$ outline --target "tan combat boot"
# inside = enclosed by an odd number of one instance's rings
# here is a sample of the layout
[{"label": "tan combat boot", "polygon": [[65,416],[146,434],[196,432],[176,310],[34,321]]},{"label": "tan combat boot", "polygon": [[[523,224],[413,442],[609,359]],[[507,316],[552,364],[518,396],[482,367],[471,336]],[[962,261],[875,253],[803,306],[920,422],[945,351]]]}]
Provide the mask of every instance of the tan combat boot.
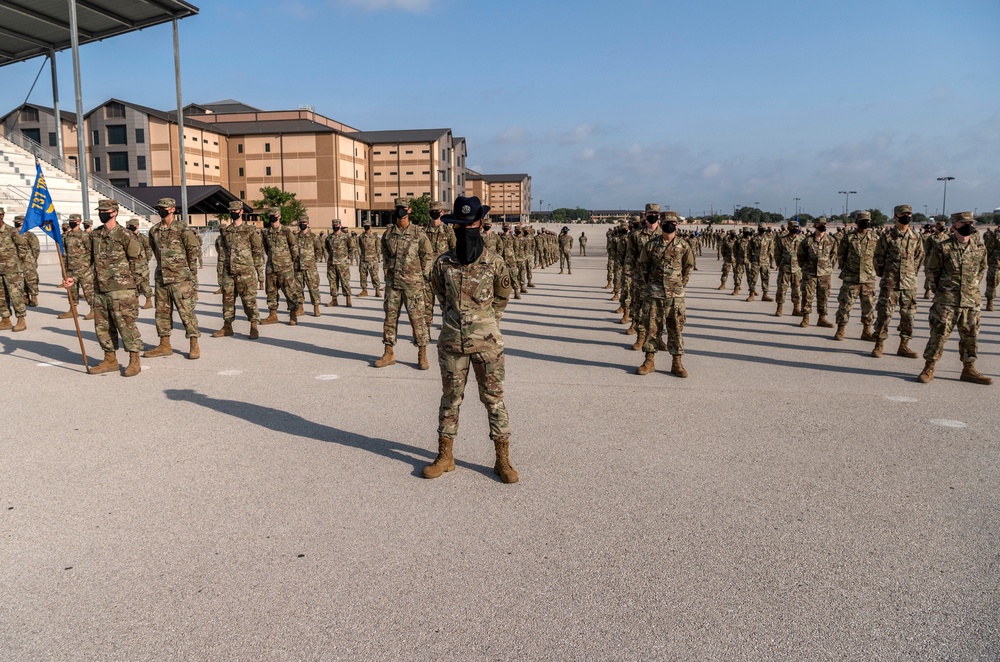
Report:
[{"label": "tan combat boot", "polygon": [[926,360],[924,368],[917,378],[918,381],[925,384],[929,383],[933,380],[936,361],[932,360]]},{"label": "tan combat boot", "polygon": [[632,320],[632,322],[629,327],[626,331],[626,335],[634,335],[638,332],[637,331],[634,324],[634,320]]},{"label": "tan combat boot", "polygon": [[331,297],[331,301],[326,305],[329,307],[335,307],[339,306],[339,295],[334,295]]},{"label": "tan combat boot", "polygon": [[316,317],[321,317],[320,304],[316,303],[318,304],[313,304],[313,316]]},{"label": "tan combat boot", "polygon": [[766,292],[764,292],[762,298],[761,296],[761,301],[764,302],[772,302],[775,300]]},{"label": "tan combat boot", "polygon": [[368,296],[368,292],[366,288],[365,290],[364,287],[358,295],[360,297],[366,297]]},{"label": "tan combat boot", "polygon": [[56,319],[70,319],[74,317],[72,310],[59,314]]},{"label": "tan combat boot", "polygon": [[731,296],[735,296],[739,294],[741,292],[741,288],[740,287],[736,287],[730,294]]},{"label": "tan combat boot", "polygon": [[983,375],[976,370],[974,361],[964,362],[964,365],[960,378],[961,381],[982,385],[990,385],[993,383],[993,379]]},{"label": "tan combat boot", "polygon": [[520,299],[522,298],[518,290],[514,288],[513,293],[513,298],[516,299]]},{"label": "tan combat boot", "polygon": [[169,336],[159,338],[160,341],[158,346],[152,349],[146,351],[143,355],[144,358],[169,357],[172,355],[173,351],[171,345]]},{"label": "tan combat boot", "polygon": [[200,349],[198,339],[197,337],[191,337],[189,347],[189,360],[196,360],[200,358]]},{"label": "tan combat boot", "polygon": [[13,327],[9,317],[3,317],[0,321],[0,330],[11,330]]},{"label": "tan combat boot", "polygon": [[775,317],[782,317],[783,311],[783,303],[778,303],[776,310],[774,314]]},{"label": "tan combat boot", "polygon": [[289,318],[288,325],[293,326],[297,325],[298,309],[294,309],[289,312]]},{"label": "tan combat boot", "polygon": [[374,367],[379,368],[395,365],[396,361],[395,362],[393,347],[389,345],[385,345],[384,354],[374,363]]},{"label": "tan combat boot", "polygon": [[637,335],[636,342],[632,344],[630,349],[634,351],[639,351],[643,346],[645,342],[646,336],[645,332],[639,332]]},{"label": "tan combat boot", "polygon": [[752,302],[756,300],[756,293],[755,291],[751,291],[745,301],[750,302]]},{"label": "tan combat boot", "polygon": [[229,336],[233,336],[234,334],[231,321],[224,321],[223,327],[217,331],[212,333],[212,337],[217,338]]},{"label": "tan combat boot", "polygon": [[931,297],[930,296],[930,290],[926,289],[925,289],[923,298],[928,301]]},{"label": "tan combat boot", "polygon": [[791,314],[794,317],[798,317],[803,315],[804,314],[800,307],[800,305],[798,304],[793,303],[793,310]]},{"label": "tan combat boot", "polygon": [[124,377],[131,377],[137,375],[141,372],[140,353],[136,351],[137,352],[129,352],[129,363],[123,374]]},{"label": "tan combat boot", "polygon": [[[153,308],[153,304],[152,299],[151,297],[147,295],[146,298],[144,305],[143,304],[142,309],[149,309]],[[222,290],[220,290],[215,293],[220,295],[221,291]]]},{"label": "tan combat boot", "polygon": [[432,479],[439,477],[445,472],[454,471],[456,467],[453,455],[453,439],[443,436],[439,436],[439,448],[437,457],[432,463],[424,467],[422,471],[423,478]]},{"label": "tan combat boot", "polygon": [[817,322],[817,327],[828,328],[833,328],[833,324],[828,320],[825,313],[821,313]]},{"label": "tan combat boot", "polygon": [[258,322],[252,321],[251,320],[250,327],[249,339],[254,340],[258,339],[259,337]]},{"label": "tan combat boot", "polygon": [[646,375],[655,371],[655,352],[646,352],[644,362],[638,367],[636,371],[638,375]]},{"label": "tan combat boot", "polygon": [[265,325],[278,323],[278,318],[277,313],[275,309],[271,309],[268,316],[259,323]]},{"label": "tan combat boot", "polygon": [[427,357],[427,350],[426,346],[418,347],[418,369],[423,370],[429,370],[429,363]]},{"label": "tan combat boot", "polygon": [[987,306],[986,304],[985,310],[989,312],[994,312],[995,310],[994,306],[993,299],[988,299],[987,302]]},{"label": "tan combat boot", "polygon": [[502,482],[509,484],[518,482],[519,476],[516,470],[512,467],[509,457],[509,438],[502,438],[494,440],[496,455],[496,463],[494,469],[494,473],[499,476]]},{"label": "tan combat boot", "polygon": [[221,288],[219,288],[213,293],[216,295],[218,295],[222,293],[222,292]]},{"label": "tan combat boot", "polygon": [[382,295],[379,287],[376,287],[375,290],[375,297],[381,297]]},{"label": "tan combat boot", "polygon": [[113,351],[104,351],[104,360],[96,366],[88,368],[88,373],[94,375],[117,371],[119,367],[115,352]]},{"label": "tan combat boot", "polygon": [[304,306],[304,302],[300,302],[298,306],[295,311],[296,315],[305,315]]},{"label": "tan combat boot", "polygon": [[897,355],[902,357],[914,359],[918,358],[918,352],[911,350],[908,346],[908,339],[903,338],[900,340],[900,344],[897,350]]},{"label": "tan combat boot", "polygon": [[93,320],[94,318],[94,312],[92,308],[84,317],[83,319],[86,320]]},{"label": "tan combat boot", "polygon": [[873,334],[871,324],[864,324],[863,331],[860,339],[864,341],[871,341],[875,340],[875,336]]},{"label": "tan combat boot", "polygon": [[802,319],[799,325],[802,328],[807,328],[809,325],[809,317],[810,317],[809,313],[802,313]]},{"label": "tan combat boot", "polygon": [[346,295],[346,307],[353,307],[352,304],[352,297],[350,294]]},{"label": "tan combat boot", "polygon": [[688,375],[688,373],[682,364],[681,355],[674,355],[672,358],[672,363],[671,372],[676,376],[680,378],[686,378]]},{"label": "tan combat boot", "polygon": [[619,295],[616,291],[612,296],[611,301],[619,301]]},{"label": "tan combat boot", "polygon": [[23,316],[19,316],[16,325],[13,326],[12,331],[17,332],[25,331],[27,327],[26,326],[26,318]]},{"label": "tan combat boot", "polygon": [[874,358],[881,358],[883,354],[884,346],[884,340],[880,338],[876,338],[876,343],[870,355]]},{"label": "tan combat boot", "polygon": [[564,270],[562,269],[560,269],[559,274],[564,274]]},{"label": "tan combat boot", "polygon": [[726,285],[724,280],[717,289],[718,290],[724,290],[726,289]]},{"label": "tan combat boot", "polygon": [[661,338],[656,338],[655,343],[658,351],[662,351],[664,352],[668,351],[668,347]]},{"label": "tan combat boot", "polygon": [[833,338],[836,341],[841,341],[844,339],[846,332],[846,325],[842,324],[839,324],[836,332]]}]

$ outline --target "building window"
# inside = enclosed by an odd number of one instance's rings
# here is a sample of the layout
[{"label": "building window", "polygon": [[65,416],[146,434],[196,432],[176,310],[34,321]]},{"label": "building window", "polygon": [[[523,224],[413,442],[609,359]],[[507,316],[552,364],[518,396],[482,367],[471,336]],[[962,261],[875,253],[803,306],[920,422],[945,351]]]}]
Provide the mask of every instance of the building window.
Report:
[{"label": "building window", "polygon": [[390,174],[390,176],[394,176],[398,174],[397,173],[396,171],[391,171]]},{"label": "building window", "polygon": [[94,129],[92,133],[93,135],[93,145],[98,146],[96,145],[100,145],[100,134],[99,130]]},{"label": "building window", "polygon": [[106,118],[125,118],[125,107],[123,103],[111,102],[105,106]]},{"label": "building window", "polygon": [[429,175],[430,173],[430,171],[423,171],[422,174],[425,175]]},{"label": "building window", "polygon": [[24,129],[22,133],[28,138],[34,142],[40,144],[41,142],[41,134],[40,129],[36,128],[30,129]]},{"label": "building window", "polygon": [[238,176],[240,177],[244,177],[245,175],[245,171],[243,167],[239,167],[238,170]]},{"label": "building window", "polygon": [[216,165],[215,167],[214,165],[215,170],[220,170],[220,166]]},{"label": "building window", "polygon": [[376,155],[381,155],[381,151],[374,151],[373,154]]},{"label": "building window", "polygon": [[195,162],[193,164],[194,167],[198,167],[199,165],[199,163]]},{"label": "building window", "polygon": [[407,150],[406,149],[405,154],[413,154],[413,151],[411,150]]},{"label": "building window", "polygon": [[241,190],[239,193],[239,196],[241,200],[245,199],[245,191]]},{"label": "building window", "polygon": [[240,154],[244,153],[244,148],[243,144],[237,144],[237,152]]},{"label": "building window", "polygon": [[407,192],[406,196],[413,196],[416,195],[412,192]]},{"label": "building window", "polygon": [[100,157],[94,157],[94,172],[101,172],[101,164]]},{"label": "building window", "polygon": [[421,151],[423,152],[421,153],[425,154],[429,154],[430,152],[429,148]]},{"label": "building window", "polygon": [[271,144],[269,143],[265,143],[264,147],[264,151],[267,153],[271,152]]},{"label": "building window", "polygon": [[49,132],[49,145],[50,147],[54,147],[58,146],[57,136],[55,132]]},{"label": "building window", "polygon": [[197,142],[198,138],[195,136],[193,136],[192,139],[193,142]]},{"label": "building window", "polygon": [[39,113],[38,109],[29,107],[23,107],[21,114],[22,121],[29,122],[39,122]]},{"label": "building window", "polygon": [[208,140],[207,139],[203,139],[203,142],[204,144],[208,144]]},{"label": "building window", "polygon": [[108,165],[110,171],[129,171],[128,152],[108,152]]},{"label": "building window", "polygon": [[408,171],[407,170],[406,175],[413,175],[413,172],[412,171]]},{"label": "building window", "polygon": [[142,182],[139,182],[138,185],[139,188],[142,188],[147,187],[147,184]]},{"label": "building window", "polygon": [[110,179],[110,183],[114,186],[118,188],[128,188],[130,185],[130,180],[126,178],[121,179]]},{"label": "building window", "polygon": [[390,155],[397,154],[397,151],[393,150],[392,149],[389,153]]},{"label": "building window", "polygon": [[143,171],[146,170],[146,156],[142,155],[137,155],[137,170]]},{"label": "building window", "polygon": [[375,197],[381,197],[383,193],[377,192],[375,193]]},{"label": "building window", "polygon": [[123,125],[110,125],[106,127],[107,131],[107,145],[127,145],[127,128]]},{"label": "building window", "polygon": [[145,144],[145,133],[144,128],[136,128],[135,131],[135,140],[136,144]]},{"label": "building window", "polygon": [[216,146],[220,145],[219,144],[218,141],[213,141],[213,145]]},{"label": "building window", "polygon": [[271,176],[272,174],[272,168],[268,166],[268,167],[265,168],[265,172],[266,176]]}]

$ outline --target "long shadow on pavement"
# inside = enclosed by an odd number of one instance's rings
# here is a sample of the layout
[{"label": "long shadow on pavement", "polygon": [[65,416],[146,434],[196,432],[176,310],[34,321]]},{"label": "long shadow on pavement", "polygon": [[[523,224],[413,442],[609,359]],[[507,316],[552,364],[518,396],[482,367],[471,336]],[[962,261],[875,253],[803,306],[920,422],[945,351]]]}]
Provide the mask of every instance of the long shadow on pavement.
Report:
[{"label": "long shadow on pavement", "polygon": [[3,347],[0,354],[11,355],[17,350],[21,350],[35,354],[37,358],[22,356],[14,357],[38,363],[40,359],[65,364],[57,367],[78,371],[83,370],[83,357],[78,351],[78,345],[72,348],[44,342],[14,337],[0,336],[0,343]]},{"label": "long shadow on pavement", "polygon": [[[195,404],[248,422],[273,431],[362,450],[410,465],[414,476],[419,476],[423,466],[436,457],[435,452],[407,444],[356,434],[314,422],[280,409],[239,401],[216,398],[188,389],[168,389],[163,392],[170,400]],[[456,460],[456,464],[481,474],[494,478],[491,468]]]},{"label": "long shadow on pavement", "polygon": [[836,366],[755,356],[749,355],[707,351],[694,349],[687,352],[695,356],[706,356],[731,360],[812,370],[875,376],[895,377],[900,379],[909,381],[914,380],[919,370],[907,373],[902,373],[879,370],[874,370],[842,366]]}]

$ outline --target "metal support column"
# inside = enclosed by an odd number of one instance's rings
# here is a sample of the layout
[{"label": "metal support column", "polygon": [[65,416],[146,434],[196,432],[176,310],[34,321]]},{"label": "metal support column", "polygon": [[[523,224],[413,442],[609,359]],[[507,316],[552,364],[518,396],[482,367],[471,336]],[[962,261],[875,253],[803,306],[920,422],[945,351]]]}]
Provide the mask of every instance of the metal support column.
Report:
[{"label": "metal support column", "polygon": [[[61,129],[61,117],[59,103],[58,79],[55,55],[55,50],[50,50],[49,54],[53,94],[53,107],[55,119],[58,156],[61,160],[65,161],[64,146],[63,137]],[[62,165],[65,169],[65,163]]]},{"label": "metal support column", "polygon": [[[88,171],[88,164],[86,148],[86,136],[84,126],[84,120],[79,55],[79,41],[76,6],[75,0],[68,0],[69,10],[72,54],[76,107],[77,138],[78,144],[78,176],[81,181],[83,213],[83,218],[88,218],[91,212],[89,200]],[[61,121],[57,113],[56,119],[57,123]]]},{"label": "metal support column", "polygon": [[179,45],[178,21],[176,17],[172,19],[173,33],[174,57],[175,77],[176,89],[179,155],[179,164],[181,179],[180,185],[181,189],[181,197],[180,206],[181,218],[186,224],[188,220],[188,197],[185,158],[184,125]]}]

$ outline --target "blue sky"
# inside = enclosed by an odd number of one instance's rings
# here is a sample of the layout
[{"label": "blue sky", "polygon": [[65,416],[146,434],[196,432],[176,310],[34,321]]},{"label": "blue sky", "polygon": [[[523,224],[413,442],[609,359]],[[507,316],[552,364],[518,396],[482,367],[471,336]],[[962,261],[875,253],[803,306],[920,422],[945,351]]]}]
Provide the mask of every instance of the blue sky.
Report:
[{"label": "blue sky", "polygon": [[[1000,208],[1000,4],[997,0],[788,2],[681,2],[634,0],[586,2],[430,0],[201,0],[200,15],[180,22],[185,103],[235,98],[265,109],[312,107],[322,114],[366,130],[448,127],[469,139],[469,165],[484,172],[528,172],[533,178],[535,206],[633,207],[656,200],[686,214],[755,203],[774,212],[799,205],[814,214],[842,211],[844,200],[836,191],[852,189],[851,208],[890,207],[904,201],[932,213],[942,205],[941,175],[957,177],[948,187],[948,211]],[[170,27],[164,26],[82,48],[85,110],[113,96],[163,109],[175,106]],[[7,109],[22,101],[42,61],[0,68]],[[74,103],[69,52],[58,55],[63,106]],[[47,68],[30,100],[47,106],[52,101]]]}]

